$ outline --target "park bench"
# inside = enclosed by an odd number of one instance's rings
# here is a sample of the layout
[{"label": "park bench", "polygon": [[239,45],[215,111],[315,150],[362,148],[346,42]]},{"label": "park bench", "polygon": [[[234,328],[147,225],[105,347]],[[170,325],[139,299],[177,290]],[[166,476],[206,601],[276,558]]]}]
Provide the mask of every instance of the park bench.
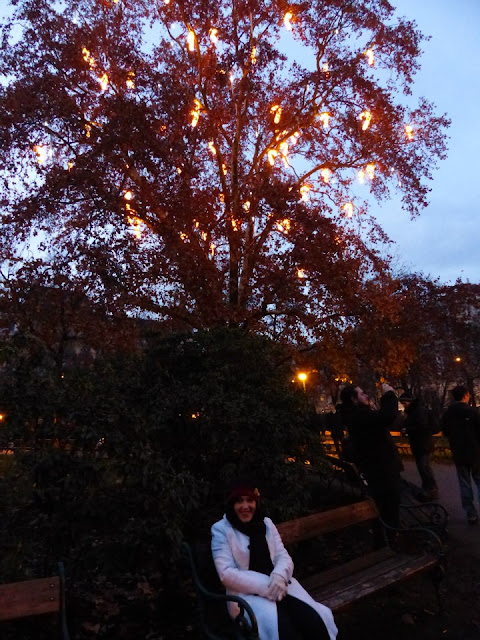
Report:
[{"label": "park bench", "polygon": [[[363,599],[421,574],[430,574],[440,612],[443,608],[439,589],[445,569],[444,549],[442,539],[446,534],[447,515],[442,506],[434,504],[410,505],[401,508],[401,528],[387,527],[380,519],[376,506],[370,498],[358,502],[316,513],[281,523],[277,526],[285,545],[294,559],[296,576],[314,599],[330,607],[334,613],[340,613]],[[213,639],[234,638],[239,640],[255,638],[256,622],[245,602],[240,624],[235,628],[229,619],[219,622],[220,611],[211,605],[221,603],[226,614],[225,599],[233,597],[218,593],[219,582],[209,550],[205,545],[196,560],[190,547],[185,545],[192,569],[201,626],[207,637]],[[300,544],[310,545],[300,553],[304,565],[307,558],[307,568],[296,562]],[[417,508],[423,512],[423,522],[418,520]],[[430,518],[425,527],[425,515],[430,513]],[[215,575],[212,579],[212,567]]]},{"label": "park bench", "polygon": [[59,563],[58,575],[49,577],[4,584],[0,584],[0,622],[10,621],[31,616],[36,616],[46,614],[58,614],[60,637],[64,640],[69,640],[66,618],[65,601],[65,580],[63,563]]}]

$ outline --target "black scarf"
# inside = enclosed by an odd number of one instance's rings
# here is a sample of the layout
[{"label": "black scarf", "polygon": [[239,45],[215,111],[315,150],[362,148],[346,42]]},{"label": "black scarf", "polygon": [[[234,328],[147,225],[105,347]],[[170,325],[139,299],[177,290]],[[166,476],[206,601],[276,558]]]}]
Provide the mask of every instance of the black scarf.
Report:
[{"label": "black scarf", "polygon": [[231,506],[226,509],[226,516],[228,520],[233,527],[246,535],[250,538],[250,542],[249,546],[250,552],[249,569],[268,575],[273,571],[273,565],[271,560],[266,537],[266,525],[258,512],[255,512],[253,519],[249,522],[245,523],[241,522]]}]

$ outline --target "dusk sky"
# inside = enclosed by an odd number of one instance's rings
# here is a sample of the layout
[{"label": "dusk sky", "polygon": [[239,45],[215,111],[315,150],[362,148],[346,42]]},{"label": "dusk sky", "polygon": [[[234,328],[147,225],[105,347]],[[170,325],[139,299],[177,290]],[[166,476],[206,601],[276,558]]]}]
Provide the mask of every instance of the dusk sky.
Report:
[{"label": "dusk sky", "polygon": [[423,33],[432,36],[431,40],[424,43],[424,53],[421,59],[422,69],[416,76],[414,94],[424,96],[436,104],[438,113],[447,113],[451,120],[448,159],[441,163],[431,183],[430,204],[416,220],[410,221],[407,212],[401,211],[399,203],[393,200],[382,204],[378,217],[390,237],[397,242],[398,261],[409,271],[419,271],[445,282],[453,282],[458,278],[480,283],[480,177],[479,173],[480,129],[480,0],[390,0],[399,14],[415,20]]}]

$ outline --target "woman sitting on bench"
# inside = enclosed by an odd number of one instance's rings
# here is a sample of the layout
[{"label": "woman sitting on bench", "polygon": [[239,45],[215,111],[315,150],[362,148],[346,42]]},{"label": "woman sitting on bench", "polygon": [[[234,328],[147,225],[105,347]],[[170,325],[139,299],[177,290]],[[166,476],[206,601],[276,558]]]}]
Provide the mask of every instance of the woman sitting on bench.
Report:
[{"label": "woman sitting on bench", "polygon": [[[318,640],[334,640],[338,634],[331,609],[313,600],[293,576],[293,561],[284,546],[277,528],[269,518],[262,517],[259,507],[259,490],[249,483],[237,482],[227,493],[225,516],[212,526],[212,554],[219,577],[228,593],[241,596],[252,608],[257,619],[260,640]],[[232,617],[238,616],[239,610],[237,603],[229,603],[229,612]]]}]

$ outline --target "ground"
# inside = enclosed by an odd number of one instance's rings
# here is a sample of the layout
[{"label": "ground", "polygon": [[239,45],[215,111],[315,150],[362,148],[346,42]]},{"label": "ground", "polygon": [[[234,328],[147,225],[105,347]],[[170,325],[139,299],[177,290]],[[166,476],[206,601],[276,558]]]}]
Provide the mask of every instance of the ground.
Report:
[{"label": "ground", "polygon": [[480,563],[478,559],[462,549],[460,545],[451,540],[449,544],[447,570],[443,588],[443,595],[445,603],[445,612],[439,615],[433,587],[427,576],[420,577],[359,604],[349,612],[338,616],[339,640],[416,640],[480,640]]}]

